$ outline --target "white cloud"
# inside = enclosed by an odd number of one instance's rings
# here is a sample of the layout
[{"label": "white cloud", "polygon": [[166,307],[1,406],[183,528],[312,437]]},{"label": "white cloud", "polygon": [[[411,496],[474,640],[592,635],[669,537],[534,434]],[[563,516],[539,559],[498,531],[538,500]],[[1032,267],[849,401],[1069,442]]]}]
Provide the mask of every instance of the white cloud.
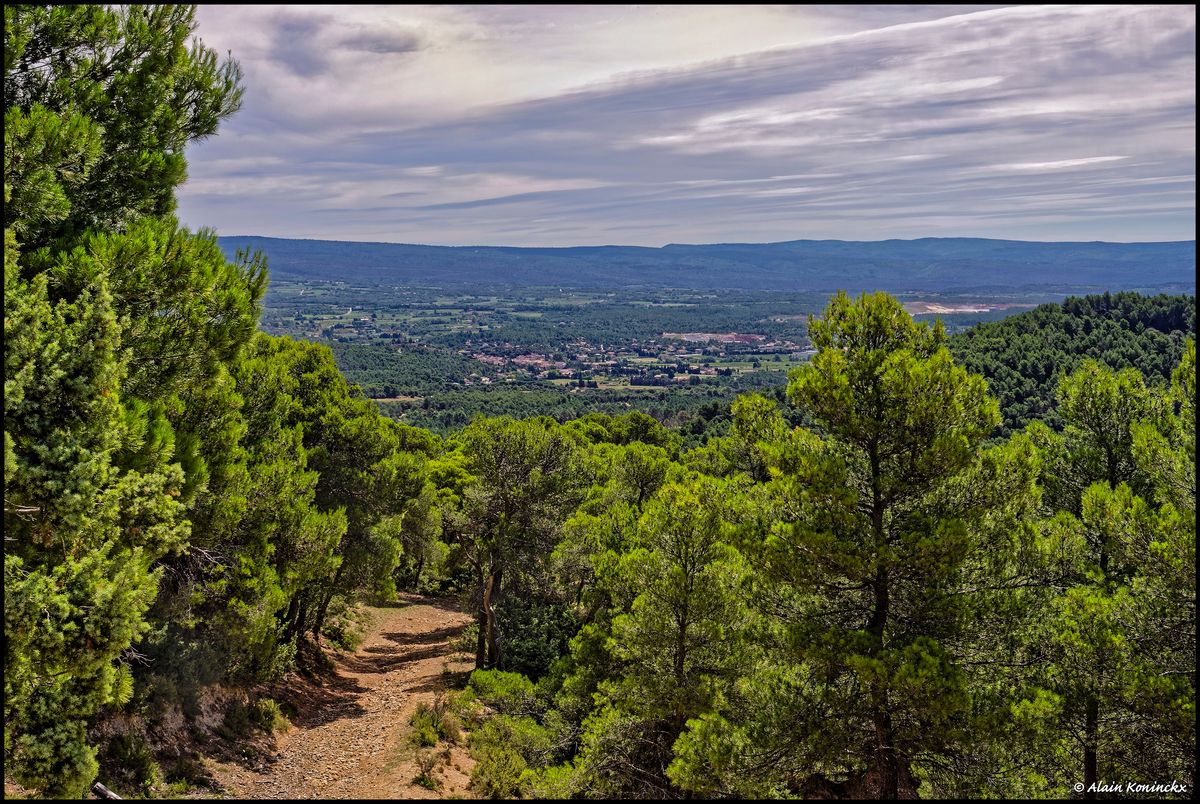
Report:
[{"label": "white cloud", "polygon": [[1094,219],[1094,239],[1194,238],[1195,95],[1195,8],[1186,6],[852,7],[543,7],[515,6],[274,7],[200,6],[200,35],[220,52],[231,48],[246,72],[245,108],[214,138],[189,150],[191,180],[180,192],[184,220],[230,233],[422,242],[551,245],[841,237],[857,239],[935,234],[1018,236],[1062,220],[1064,236],[1075,238]]},{"label": "white cloud", "polygon": [[1018,163],[996,165],[996,169],[1009,170],[1053,170],[1077,167],[1117,161],[1127,159],[1127,156],[1097,156],[1044,162]]}]

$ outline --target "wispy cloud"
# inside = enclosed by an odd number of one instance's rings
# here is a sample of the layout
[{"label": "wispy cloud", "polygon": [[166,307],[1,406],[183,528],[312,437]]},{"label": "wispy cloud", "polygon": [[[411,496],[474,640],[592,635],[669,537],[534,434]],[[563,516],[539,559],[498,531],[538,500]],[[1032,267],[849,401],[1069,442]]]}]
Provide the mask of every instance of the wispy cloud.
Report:
[{"label": "wispy cloud", "polygon": [[579,7],[201,7],[199,36],[242,61],[248,86],[244,109],[214,138],[189,151],[191,181],[181,190],[181,214],[190,225],[210,225],[225,233],[459,244],[553,245],[951,236],[1145,240],[1194,238],[1195,8],[1183,6]]},{"label": "wispy cloud", "polygon": [[1018,163],[995,166],[1000,169],[1017,170],[1052,170],[1093,165],[1126,159],[1126,156],[1099,156],[1043,162]]}]

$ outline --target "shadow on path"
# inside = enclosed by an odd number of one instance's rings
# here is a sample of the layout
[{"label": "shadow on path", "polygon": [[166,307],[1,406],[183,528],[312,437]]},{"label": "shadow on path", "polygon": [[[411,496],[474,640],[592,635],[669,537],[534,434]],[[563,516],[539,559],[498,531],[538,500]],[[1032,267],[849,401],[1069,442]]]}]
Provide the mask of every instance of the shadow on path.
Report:
[{"label": "shadow on path", "polygon": [[[369,691],[359,680],[342,673],[381,674],[393,672],[413,663],[442,657],[451,662],[457,653],[450,648],[450,641],[458,637],[471,623],[467,622],[459,625],[446,625],[432,630],[411,632],[387,631],[377,635],[391,644],[373,645],[334,660],[334,668],[313,679],[305,679],[294,676],[272,688],[272,696],[291,703],[296,714],[289,719],[300,729],[311,729],[344,718],[360,718],[366,713],[358,698]],[[390,607],[409,608],[422,605],[448,612],[462,613],[457,601],[452,598],[425,598],[415,595],[402,595],[403,599]],[[437,677],[409,691],[415,693],[439,688],[445,684]]]},{"label": "shadow on path", "polygon": [[[400,603],[374,607],[374,623],[357,653],[318,653],[318,647],[306,644],[306,664],[315,668],[309,675],[294,674],[258,690],[280,702],[295,728],[278,742],[266,737],[254,756],[223,757],[213,786],[243,798],[324,798],[397,797],[425,792],[410,781],[419,772],[408,750],[409,713],[422,701],[450,689],[461,689],[470,672],[461,672],[463,654],[452,647],[454,640],[474,623],[455,600],[402,595]],[[453,793],[466,792],[471,761],[462,748],[456,763],[443,769]]]},{"label": "shadow on path", "polygon": [[359,697],[368,690],[355,679],[334,672],[333,676],[325,676],[320,682],[306,681],[284,685],[280,696],[295,708],[295,715],[289,718],[295,726],[305,729],[317,727],[341,718],[359,718],[366,712],[358,702]]}]

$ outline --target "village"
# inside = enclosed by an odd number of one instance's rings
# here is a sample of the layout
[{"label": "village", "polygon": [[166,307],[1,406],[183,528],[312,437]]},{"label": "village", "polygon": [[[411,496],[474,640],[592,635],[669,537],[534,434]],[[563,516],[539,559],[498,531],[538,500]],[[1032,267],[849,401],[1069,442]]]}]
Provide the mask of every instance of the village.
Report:
[{"label": "village", "polygon": [[804,359],[813,352],[804,345],[787,340],[767,341],[764,336],[733,333],[663,333],[662,337],[641,342],[636,339],[620,346],[593,344],[581,339],[570,343],[567,351],[547,353],[524,351],[521,345],[505,341],[484,341],[470,344],[474,351],[463,350],[475,360],[495,368],[496,376],[481,375],[464,378],[464,384],[490,384],[494,382],[533,379],[582,388],[637,386],[669,386],[676,383],[699,384],[707,378],[728,377],[762,368],[765,361],[776,371],[785,364]]}]

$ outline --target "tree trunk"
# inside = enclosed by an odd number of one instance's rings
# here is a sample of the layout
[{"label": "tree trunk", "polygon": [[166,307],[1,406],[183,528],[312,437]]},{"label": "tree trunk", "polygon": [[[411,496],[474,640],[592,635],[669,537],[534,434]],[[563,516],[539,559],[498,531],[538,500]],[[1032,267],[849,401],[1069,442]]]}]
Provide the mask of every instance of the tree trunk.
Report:
[{"label": "tree trunk", "polygon": [[293,625],[293,634],[298,637],[304,634],[307,619],[311,594],[305,593],[300,595],[300,600],[295,621]]},{"label": "tree trunk", "polygon": [[321,631],[326,615],[328,607],[343,576],[346,563],[344,556],[336,571],[333,579],[327,590],[323,595],[317,611],[312,632],[316,642],[319,646],[321,637]]},{"label": "tree trunk", "polygon": [[[1084,799],[1095,799],[1099,796],[1093,787],[1098,781],[1098,739],[1099,697],[1093,692],[1088,692],[1085,704],[1085,723],[1083,769]],[[1105,592],[1111,592],[1112,586],[1108,578],[1109,555],[1107,549],[1108,545],[1102,540],[1098,546],[1099,554],[1099,564],[1102,575],[1101,583]],[[1108,455],[1109,487],[1115,489],[1117,484],[1115,459],[1110,450]],[[1097,678],[1103,675],[1103,662],[1097,668]]]},{"label": "tree trunk", "polygon": [[[878,766],[880,771],[878,794],[880,798],[894,800],[898,798],[900,775],[899,758],[896,751],[887,688],[872,690],[872,704]],[[874,606],[866,629],[873,638],[869,651],[872,658],[883,648],[884,636],[890,609],[890,579],[888,570],[881,556],[876,552],[877,567],[873,584]],[[877,552],[883,550],[887,541],[884,525],[885,506],[882,497],[882,474],[877,445],[873,442],[869,447],[872,493],[872,527]]]},{"label": "tree trunk", "polygon": [[875,579],[872,585],[875,598],[873,611],[866,630],[876,639],[871,649],[872,657],[882,647],[883,637],[890,606],[889,585],[890,581],[888,571],[881,565],[877,570]]},{"label": "tree trunk", "polygon": [[315,641],[319,646],[321,639],[321,634],[328,607],[334,594],[333,588],[324,594],[319,605],[314,622],[312,631]]},{"label": "tree trunk", "polygon": [[883,799],[894,800],[898,798],[900,773],[899,760],[894,745],[892,723],[885,694],[882,701],[876,701],[875,726],[877,749],[879,753],[878,760],[880,764],[881,774],[879,797]]},{"label": "tree trunk", "polygon": [[298,591],[292,595],[285,615],[283,619],[283,642],[290,642],[295,633],[295,625],[296,613],[298,609],[300,592]]},{"label": "tree trunk", "polygon": [[869,447],[872,493],[872,527],[875,543],[877,567],[873,587],[875,598],[873,611],[867,629],[876,639],[871,649],[872,657],[882,646],[883,636],[890,606],[889,591],[889,573],[879,553],[886,547],[887,539],[884,528],[885,506],[882,497],[882,477],[877,445],[872,443]]},{"label": "tree trunk", "polygon": [[1093,786],[1098,782],[1098,759],[1097,750],[1098,728],[1098,700],[1094,694],[1089,694],[1086,704],[1083,769],[1084,799],[1097,799],[1097,794]]},{"label": "tree trunk", "polygon": [[[896,800],[899,790],[899,762],[894,743],[894,737],[887,691],[875,689],[872,694],[872,704],[877,756],[880,772],[879,798]],[[877,571],[874,584],[875,604],[867,630],[874,638],[870,651],[873,657],[882,647],[884,630],[890,608],[889,585],[889,573],[881,566]]]},{"label": "tree trunk", "polygon": [[502,569],[495,569],[490,574],[485,587],[484,598],[484,608],[487,639],[487,653],[486,666],[490,669],[495,668],[500,664],[501,654],[494,604],[501,594],[501,583]]},{"label": "tree trunk", "polygon": [[689,623],[689,613],[687,603],[685,599],[682,613],[677,622],[677,631],[674,661],[674,671],[676,684],[679,689],[683,689],[685,684],[685,673],[687,649],[687,630]]},{"label": "tree trunk", "polygon": [[484,576],[482,565],[477,568],[477,583],[479,590],[479,601],[478,626],[475,669],[484,669],[486,664],[487,648],[487,635],[486,631],[487,615]]}]

